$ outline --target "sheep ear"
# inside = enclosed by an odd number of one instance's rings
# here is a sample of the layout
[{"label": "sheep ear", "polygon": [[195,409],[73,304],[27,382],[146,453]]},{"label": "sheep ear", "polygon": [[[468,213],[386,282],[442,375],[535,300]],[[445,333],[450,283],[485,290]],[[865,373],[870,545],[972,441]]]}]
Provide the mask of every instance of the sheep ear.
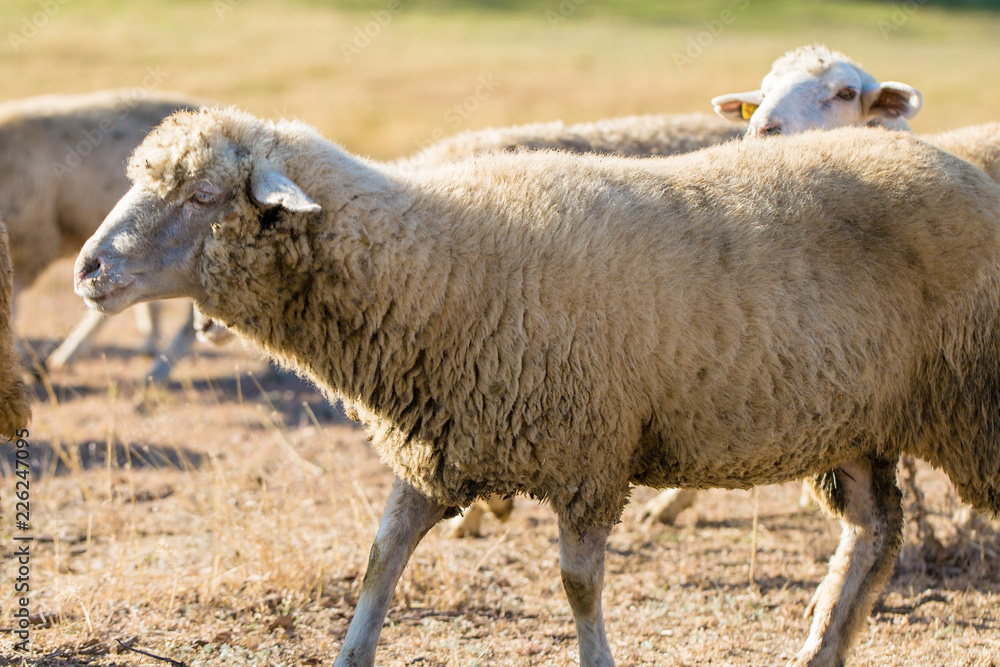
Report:
[{"label": "sheep ear", "polygon": [[255,201],[263,207],[280,207],[293,212],[316,212],[321,210],[320,206],[308,197],[302,189],[284,175],[273,169],[254,170],[251,180],[251,193]]},{"label": "sheep ear", "polygon": [[716,113],[726,119],[737,123],[748,124],[750,117],[763,100],[763,96],[760,90],[724,95],[713,98],[711,102]]},{"label": "sheep ear", "polygon": [[919,91],[911,86],[897,82],[884,82],[867,87],[862,90],[862,108],[867,114],[891,119],[904,118],[911,118],[917,114],[922,106],[922,97]]}]

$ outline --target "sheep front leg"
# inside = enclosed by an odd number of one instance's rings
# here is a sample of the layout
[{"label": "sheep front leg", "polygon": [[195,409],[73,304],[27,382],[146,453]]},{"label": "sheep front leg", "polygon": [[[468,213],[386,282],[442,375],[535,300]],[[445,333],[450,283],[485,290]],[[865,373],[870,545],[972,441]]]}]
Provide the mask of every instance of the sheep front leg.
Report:
[{"label": "sheep front leg", "polygon": [[561,577],[574,617],[577,630],[581,667],[610,667],[614,662],[604,628],[601,599],[603,584],[605,551],[610,529],[602,527],[594,528],[581,535],[560,521],[559,534]]},{"label": "sheep front leg", "polygon": [[891,576],[902,542],[903,517],[900,492],[896,484],[896,461],[875,460],[846,463],[816,482],[817,495],[827,510],[841,516],[842,534],[837,550],[831,560],[828,574],[821,583],[810,607],[813,619],[808,639],[796,657],[794,665],[811,667],[843,665],[855,637],[864,626],[874,603]]},{"label": "sheep front leg", "polygon": [[433,525],[443,518],[448,507],[430,500],[404,481],[396,480],[372,547],[359,601],[342,647],[335,662],[335,667],[373,666],[378,638],[398,580],[409,558],[419,541]]}]

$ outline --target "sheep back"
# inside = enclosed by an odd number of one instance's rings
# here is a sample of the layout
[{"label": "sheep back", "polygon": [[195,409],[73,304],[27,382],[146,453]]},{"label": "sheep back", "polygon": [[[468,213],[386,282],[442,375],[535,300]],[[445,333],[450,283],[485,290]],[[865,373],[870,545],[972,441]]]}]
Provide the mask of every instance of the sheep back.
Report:
[{"label": "sheep back", "polygon": [[741,137],[743,129],[726,120],[706,114],[663,114],[624,117],[566,126],[561,121],[463,132],[426,147],[400,162],[407,167],[420,168],[437,165],[484,152],[555,150],[568,152],[626,156],[679,155]]}]

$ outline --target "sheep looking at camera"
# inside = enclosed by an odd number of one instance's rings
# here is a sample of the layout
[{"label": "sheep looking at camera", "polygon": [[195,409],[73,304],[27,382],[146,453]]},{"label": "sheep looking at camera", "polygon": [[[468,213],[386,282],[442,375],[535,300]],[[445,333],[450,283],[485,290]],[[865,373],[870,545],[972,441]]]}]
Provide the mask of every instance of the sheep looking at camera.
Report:
[{"label": "sheep looking at camera", "polygon": [[781,133],[795,133],[813,129],[865,125],[901,130],[910,129],[905,119],[915,117],[922,105],[921,93],[910,85],[895,82],[880,83],[859,65],[842,53],[817,44],[791,50],[775,61],[758,90],[719,96],[711,100],[715,110],[720,116],[747,127],[747,137]]},{"label": "sheep looking at camera", "polygon": [[797,664],[840,665],[894,568],[903,519],[894,469],[901,453],[913,453],[944,469],[965,501],[990,512],[1000,510],[1000,327],[1000,187],[978,168],[904,133],[850,129],[726,145],[670,159],[641,160],[546,153],[484,156],[432,169],[404,170],[353,157],[300,122],[268,123],[231,109],[173,116],[150,135],[129,162],[133,187],[86,245],[76,263],[76,290],[91,306],[112,314],[140,300],[191,296],[202,310],[344,401],[370,431],[376,449],[398,477],[372,550],[359,604],[336,664],[370,664],[396,581],[419,539],[438,521],[487,493],[525,493],[547,500],[559,518],[562,577],[578,629],[582,665],[612,664],[600,603],[605,542],[627,501],[631,485],[742,488],[829,473],[821,485],[826,507],[843,521],[842,541],[814,601],[812,627]]}]

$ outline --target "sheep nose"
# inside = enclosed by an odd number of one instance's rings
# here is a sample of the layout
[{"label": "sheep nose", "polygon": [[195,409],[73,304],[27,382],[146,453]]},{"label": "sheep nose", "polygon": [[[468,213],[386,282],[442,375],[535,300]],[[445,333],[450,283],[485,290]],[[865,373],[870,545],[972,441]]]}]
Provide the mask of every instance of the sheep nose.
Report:
[{"label": "sheep nose", "polygon": [[783,133],[780,124],[781,123],[773,122],[756,127],[755,134],[761,136],[777,135]]},{"label": "sheep nose", "polygon": [[[82,261],[78,261],[75,274],[75,282],[79,284],[89,279],[96,278],[102,271],[104,264],[100,257],[92,257]],[[83,260],[82,256],[80,259]]]},{"label": "sheep nose", "polygon": [[772,122],[754,127],[751,127],[749,132],[746,133],[753,137],[765,137],[777,134],[781,134],[781,123],[776,122]]}]

